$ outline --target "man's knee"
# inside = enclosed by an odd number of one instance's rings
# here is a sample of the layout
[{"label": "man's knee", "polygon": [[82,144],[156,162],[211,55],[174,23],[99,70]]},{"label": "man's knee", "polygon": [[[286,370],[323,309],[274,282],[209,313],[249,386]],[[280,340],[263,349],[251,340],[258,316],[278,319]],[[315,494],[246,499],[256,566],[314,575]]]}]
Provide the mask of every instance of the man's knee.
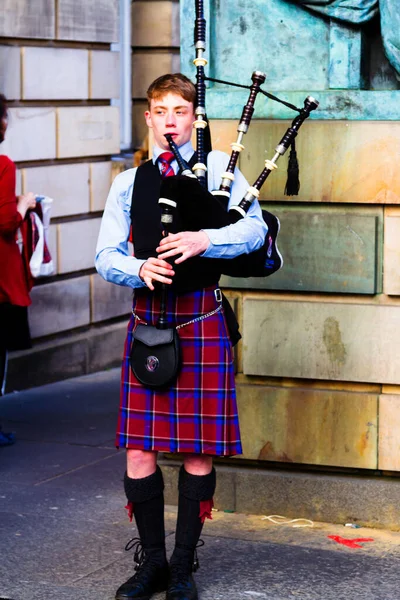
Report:
[{"label": "man's knee", "polygon": [[127,449],[127,473],[130,478],[142,478],[147,477],[155,472],[157,463],[157,453],[155,452],[132,449]]},{"label": "man's knee", "polygon": [[206,475],[210,473],[212,469],[213,461],[212,456],[207,455],[193,454],[185,456],[184,463],[184,467],[187,472],[194,475]]}]

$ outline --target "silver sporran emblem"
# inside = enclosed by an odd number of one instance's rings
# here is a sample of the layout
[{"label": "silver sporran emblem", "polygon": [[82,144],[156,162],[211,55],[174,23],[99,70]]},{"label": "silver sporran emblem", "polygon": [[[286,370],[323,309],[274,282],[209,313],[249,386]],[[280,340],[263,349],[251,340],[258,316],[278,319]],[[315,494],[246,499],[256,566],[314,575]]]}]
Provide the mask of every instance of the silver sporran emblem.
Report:
[{"label": "silver sporran emblem", "polygon": [[159,361],[157,357],[152,355],[151,355],[147,357],[145,368],[150,372],[154,372],[159,366]]}]

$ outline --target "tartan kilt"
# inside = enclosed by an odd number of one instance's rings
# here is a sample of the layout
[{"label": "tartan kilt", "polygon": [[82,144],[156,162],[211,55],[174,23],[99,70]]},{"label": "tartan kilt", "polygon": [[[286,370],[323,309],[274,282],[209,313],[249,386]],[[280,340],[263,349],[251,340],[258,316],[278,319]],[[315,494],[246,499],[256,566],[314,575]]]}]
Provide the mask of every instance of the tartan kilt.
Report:
[{"label": "tartan kilt", "polygon": [[[178,329],[182,352],[182,368],[174,385],[162,391],[148,389],[137,380],[130,367],[129,359],[132,337],[137,321],[133,315],[129,320],[122,365],[120,406],[116,438],[116,447],[176,453],[193,453],[223,456],[230,456],[242,453],[236,397],[232,348],[222,310],[203,320]],[[217,309],[218,305],[214,292],[215,286],[180,295],[169,290],[167,305],[168,323],[173,327]],[[155,325],[159,314],[160,295],[142,287],[134,292],[133,310],[139,318],[149,324]]]}]

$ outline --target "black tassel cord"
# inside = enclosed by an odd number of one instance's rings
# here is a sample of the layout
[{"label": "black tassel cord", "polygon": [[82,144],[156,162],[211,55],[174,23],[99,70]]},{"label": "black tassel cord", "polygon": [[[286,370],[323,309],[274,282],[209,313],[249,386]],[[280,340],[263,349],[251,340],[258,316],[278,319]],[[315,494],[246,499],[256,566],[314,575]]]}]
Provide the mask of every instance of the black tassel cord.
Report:
[{"label": "black tassel cord", "polygon": [[296,150],[295,143],[294,139],[291,144],[291,148],[289,156],[287,174],[287,180],[285,188],[285,195],[290,196],[298,195],[300,187],[299,174],[299,167]]}]

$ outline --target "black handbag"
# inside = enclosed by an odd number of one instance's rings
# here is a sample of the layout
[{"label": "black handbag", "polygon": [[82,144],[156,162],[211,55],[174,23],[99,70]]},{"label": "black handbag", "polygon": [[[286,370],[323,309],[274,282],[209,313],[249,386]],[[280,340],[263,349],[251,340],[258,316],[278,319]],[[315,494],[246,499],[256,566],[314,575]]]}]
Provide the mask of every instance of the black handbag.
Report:
[{"label": "black handbag", "polygon": [[178,333],[175,328],[159,329],[153,326],[139,323],[133,332],[133,340],[130,353],[130,365],[133,372],[138,381],[148,388],[154,389],[158,389],[172,385],[178,376],[181,366],[181,347]]}]

